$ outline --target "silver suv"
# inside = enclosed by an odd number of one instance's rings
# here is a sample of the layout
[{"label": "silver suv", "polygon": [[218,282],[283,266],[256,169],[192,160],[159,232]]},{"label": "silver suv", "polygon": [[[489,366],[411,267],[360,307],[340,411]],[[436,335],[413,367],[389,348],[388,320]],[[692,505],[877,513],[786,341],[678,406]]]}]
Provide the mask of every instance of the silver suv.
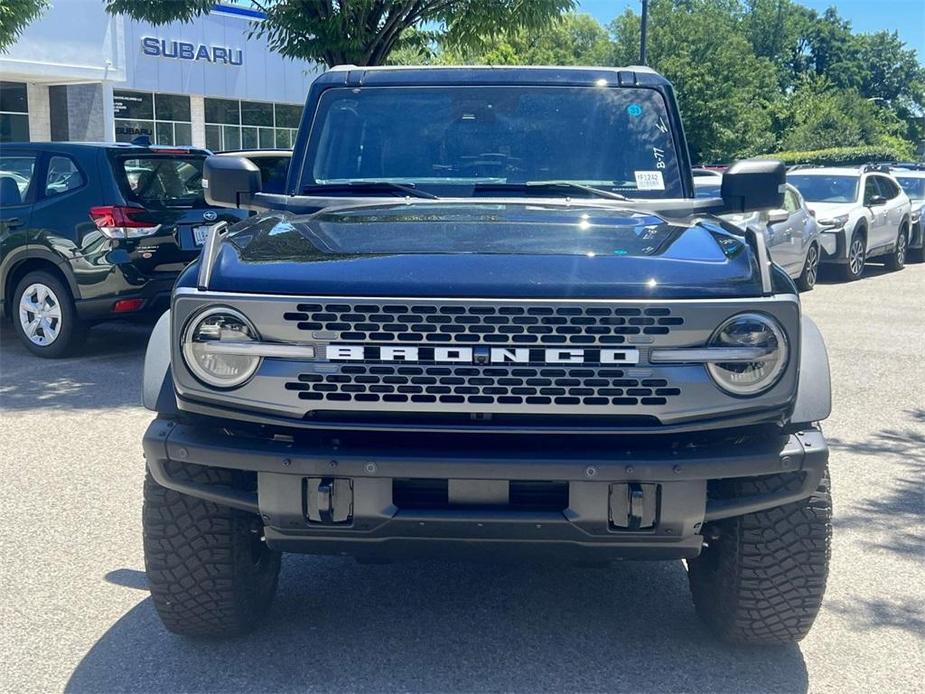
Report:
[{"label": "silver suv", "polygon": [[[810,291],[815,287],[821,257],[819,227],[812,212],[799,192],[793,185],[787,184],[784,193],[784,203],[782,208],[750,213],[737,213],[720,215],[725,219],[743,228],[752,226],[763,235],[772,260],[787,272],[801,291]],[[719,197],[721,193],[722,175],[699,176],[695,173],[694,182],[695,196],[699,198]]]},{"label": "silver suv", "polygon": [[821,231],[822,263],[838,265],[845,280],[856,280],[862,276],[866,262],[873,257],[882,257],[889,269],[898,270],[904,267],[910,239],[911,219],[911,208],[909,199],[893,176],[877,168],[862,167],[858,168],[832,168],[800,169],[788,174],[787,180],[799,190],[808,205],[815,213]]}]

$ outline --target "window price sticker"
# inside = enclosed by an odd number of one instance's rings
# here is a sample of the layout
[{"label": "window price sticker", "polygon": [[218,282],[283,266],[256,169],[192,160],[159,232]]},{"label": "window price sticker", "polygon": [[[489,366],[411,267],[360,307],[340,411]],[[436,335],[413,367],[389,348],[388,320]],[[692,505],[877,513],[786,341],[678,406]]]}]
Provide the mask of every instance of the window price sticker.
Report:
[{"label": "window price sticker", "polygon": [[662,172],[657,170],[653,171],[634,171],[637,190],[664,190],[665,188]]}]

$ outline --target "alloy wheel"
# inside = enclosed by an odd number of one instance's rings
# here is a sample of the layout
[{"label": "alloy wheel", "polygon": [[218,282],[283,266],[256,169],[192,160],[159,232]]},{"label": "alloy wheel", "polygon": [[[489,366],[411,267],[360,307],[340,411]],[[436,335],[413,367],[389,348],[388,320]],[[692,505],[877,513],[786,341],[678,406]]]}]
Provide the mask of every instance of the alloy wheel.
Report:
[{"label": "alloy wheel", "polygon": [[855,237],[852,241],[849,251],[849,266],[853,275],[860,276],[863,272],[865,261],[865,252],[863,239]]},{"label": "alloy wheel", "polygon": [[906,235],[902,232],[897,240],[896,257],[896,265],[901,268],[905,265],[907,249]]},{"label": "alloy wheel", "polygon": [[815,284],[817,280],[820,259],[817,245],[811,245],[806,258],[805,275],[805,282],[808,288],[812,288]]},{"label": "alloy wheel", "polygon": [[19,303],[19,320],[24,334],[33,344],[44,347],[49,345],[57,339],[60,333],[62,325],[62,311],[59,299],[51,288],[41,283],[33,283],[28,286],[22,294]]}]

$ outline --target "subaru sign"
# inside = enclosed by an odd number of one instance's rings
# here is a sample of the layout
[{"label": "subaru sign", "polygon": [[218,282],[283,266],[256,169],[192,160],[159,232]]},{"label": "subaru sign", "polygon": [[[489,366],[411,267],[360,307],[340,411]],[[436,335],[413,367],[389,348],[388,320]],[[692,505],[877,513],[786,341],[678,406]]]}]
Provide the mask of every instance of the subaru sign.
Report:
[{"label": "subaru sign", "polygon": [[141,39],[143,53],[149,56],[191,61],[203,61],[239,66],[243,65],[243,50],[222,46],[190,43],[181,41],[170,41],[156,37],[146,36]]}]

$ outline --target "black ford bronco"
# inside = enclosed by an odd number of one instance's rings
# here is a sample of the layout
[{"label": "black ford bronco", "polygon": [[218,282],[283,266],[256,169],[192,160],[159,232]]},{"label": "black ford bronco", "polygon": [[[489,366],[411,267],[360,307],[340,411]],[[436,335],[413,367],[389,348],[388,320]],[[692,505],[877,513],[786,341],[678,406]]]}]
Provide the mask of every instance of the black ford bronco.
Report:
[{"label": "black ford bronco", "polygon": [[827,576],[831,519],[826,443],[817,423],[830,415],[830,375],[822,335],[801,310],[796,287],[784,271],[771,263],[761,237],[715,215],[781,207],[785,171],[778,161],[739,161],[724,176],[720,198],[695,200],[688,151],[671,84],[647,68],[343,68],[320,75],[310,89],[284,193],[262,193],[259,168],[242,157],[210,157],[202,180],[209,203],[260,211],[256,217],[212,230],[200,258],[179,277],[169,311],[155,327],[145,362],[145,404],[158,413],[145,436],[144,544],[148,577],[156,609],[169,630],[192,635],[226,635],[248,630],[266,613],[276,587],[282,552],[346,554],[377,561],[424,555],[530,557],[597,563],[620,559],[686,560],[696,611],[718,636],[734,642],[777,644],[803,638],[820,608]]}]

